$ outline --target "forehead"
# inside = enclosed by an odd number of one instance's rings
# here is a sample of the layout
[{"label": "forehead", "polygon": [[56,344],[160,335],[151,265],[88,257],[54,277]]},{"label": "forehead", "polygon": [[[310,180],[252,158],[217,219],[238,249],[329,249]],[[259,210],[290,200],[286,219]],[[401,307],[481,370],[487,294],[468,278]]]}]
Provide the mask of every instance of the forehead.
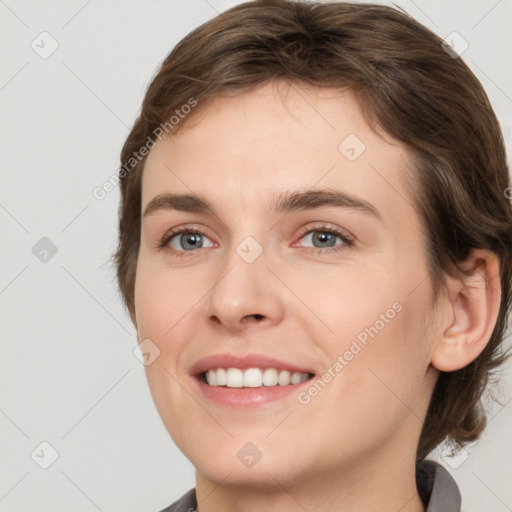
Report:
[{"label": "forehead", "polygon": [[143,207],[156,195],[163,192],[192,193],[208,197],[222,204],[226,211],[244,206],[247,212],[250,207],[264,207],[274,196],[287,190],[326,188],[339,189],[351,194],[370,199],[385,209],[395,206],[394,210],[411,209],[413,202],[405,185],[404,175],[410,163],[410,155],[402,145],[384,134],[377,132],[362,115],[359,105],[352,94],[335,90],[287,84],[266,84],[253,91],[232,97],[217,97],[197,106],[178,134],[159,142],[147,157],[143,179],[142,201]]}]

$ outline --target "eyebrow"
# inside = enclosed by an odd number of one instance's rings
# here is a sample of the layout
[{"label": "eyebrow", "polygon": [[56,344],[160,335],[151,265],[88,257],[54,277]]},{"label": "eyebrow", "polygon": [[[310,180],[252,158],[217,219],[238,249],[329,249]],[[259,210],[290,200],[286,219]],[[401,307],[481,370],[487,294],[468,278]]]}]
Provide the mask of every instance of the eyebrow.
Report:
[{"label": "eyebrow", "polygon": [[[317,190],[287,192],[277,197],[271,205],[271,211],[276,214],[303,211],[324,207],[335,207],[356,210],[374,217],[383,223],[382,216],[373,205],[360,198],[338,190],[323,189]],[[173,210],[206,214],[218,216],[214,207],[204,198],[195,194],[178,194],[166,193],[154,197],[148,204],[144,210],[143,217],[150,215],[163,210]]]}]

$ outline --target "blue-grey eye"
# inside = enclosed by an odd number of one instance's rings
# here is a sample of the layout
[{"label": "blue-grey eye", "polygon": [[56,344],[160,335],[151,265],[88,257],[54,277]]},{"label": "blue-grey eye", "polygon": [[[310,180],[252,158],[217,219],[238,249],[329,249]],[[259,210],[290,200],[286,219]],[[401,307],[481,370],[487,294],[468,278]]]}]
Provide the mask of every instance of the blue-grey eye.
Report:
[{"label": "blue-grey eye", "polygon": [[169,242],[172,248],[179,251],[182,250],[188,251],[205,247],[211,247],[212,243],[210,239],[202,234],[197,232],[187,231],[183,231],[185,232],[175,234]]},{"label": "blue-grey eye", "polygon": [[327,231],[313,230],[305,234],[302,239],[308,239],[312,243],[314,247],[319,248],[325,248],[332,247],[336,245],[341,245],[340,243],[336,244],[336,239],[339,239],[342,243],[344,242],[341,236],[337,234]]}]

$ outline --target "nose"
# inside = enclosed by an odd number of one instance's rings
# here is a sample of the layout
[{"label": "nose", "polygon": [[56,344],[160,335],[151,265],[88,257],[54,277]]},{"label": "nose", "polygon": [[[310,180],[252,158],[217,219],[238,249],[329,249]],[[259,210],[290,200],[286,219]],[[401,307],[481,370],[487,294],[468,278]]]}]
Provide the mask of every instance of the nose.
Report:
[{"label": "nose", "polygon": [[255,327],[262,328],[278,324],[282,321],[284,314],[284,291],[281,283],[267,267],[267,259],[264,251],[255,261],[249,262],[244,260],[234,249],[226,259],[221,270],[217,276],[207,300],[205,302],[205,312],[207,321],[230,332],[243,331]]}]

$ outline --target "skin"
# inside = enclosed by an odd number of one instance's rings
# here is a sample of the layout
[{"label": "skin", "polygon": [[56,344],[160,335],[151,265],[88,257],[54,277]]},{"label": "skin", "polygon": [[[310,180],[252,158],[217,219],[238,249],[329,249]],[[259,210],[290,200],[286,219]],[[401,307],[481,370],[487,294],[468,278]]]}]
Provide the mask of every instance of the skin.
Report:
[{"label": "skin", "polygon": [[[475,272],[469,287],[453,277],[435,305],[424,252],[422,226],[404,178],[412,159],[403,145],[376,131],[366,122],[351,94],[280,83],[231,98],[218,98],[199,106],[176,137],[160,141],[147,157],[142,184],[142,211],[155,196],[166,192],[202,195],[215,209],[216,215],[163,209],[143,216],[135,291],[136,324],[139,341],[151,339],[161,354],[145,371],[155,404],[173,440],[196,467],[196,488],[200,512],[225,510],[249,512],[264,509],[287,511],[424,511],[415,486],[415,453],[428,403],[440,369],[449,371],[468,364],[484,348],[497,314],[498,261],[485,251],[474,252],[465,264]],[[372,325],[397,302],[402,308],[307,405],[299,402],[296,395],[245,411],[215,404],[200,394],[189,369],[199,358],[213,354],[264,354],[312,369],[320,377],[345,352],[360,332]],[[276,215],[270,208],[271,201],[286,192],[327,189],[348,193],[372,204],[382,219],[357,209],[328,206]],[[164,248],[157,245],[171,228],[204,231],[203,246],[185,251],[177,234]],[[356,134],[367,148],[355,161],[349,161],[337,147],[350,134]],[[250,235],[264,251],[253,263],[247,263],[235,250]],[[335,235],[335,247],[315,244],[310,234],[334,230],[351,235],[352,247]],[[248,469],[236,454],[249,441],[262,453],[261,459]]]}]

